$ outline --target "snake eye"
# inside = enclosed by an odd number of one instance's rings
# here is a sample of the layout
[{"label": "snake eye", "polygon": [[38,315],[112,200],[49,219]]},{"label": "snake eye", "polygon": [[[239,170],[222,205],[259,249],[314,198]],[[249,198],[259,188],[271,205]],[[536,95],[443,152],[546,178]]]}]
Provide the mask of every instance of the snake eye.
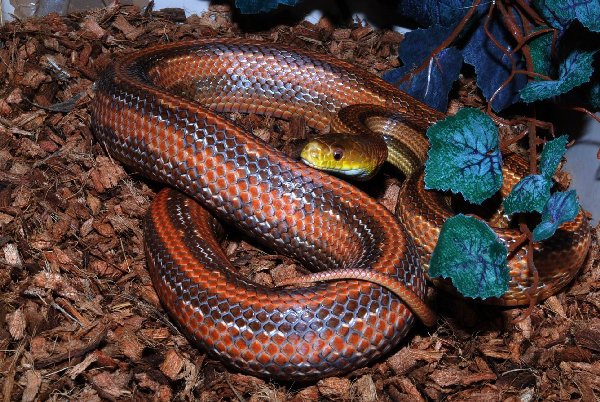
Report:
[{"label": "snake eye", "polygon": [[338,161],[342,159],[344,155],[344,151],[342,149],[338,148],[337,148],[333,150],[333,156],[334,160]]}]

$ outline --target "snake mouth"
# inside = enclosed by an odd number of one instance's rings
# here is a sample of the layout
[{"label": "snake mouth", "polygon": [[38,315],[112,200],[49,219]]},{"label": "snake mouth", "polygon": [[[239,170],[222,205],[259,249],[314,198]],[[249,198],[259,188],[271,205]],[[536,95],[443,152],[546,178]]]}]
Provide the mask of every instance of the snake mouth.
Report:
[{"label": "snake mouth", "polygon": [[303,158],[300,158],[300,161],[306,165],[314,169],[332,174],[334,174],[343,178],[348,178],[358,180],[365,180],[365,178],[369,178],[371,176],[367,170],[361,168],[343,169],[339,169],[327,167],[318,166]]}]

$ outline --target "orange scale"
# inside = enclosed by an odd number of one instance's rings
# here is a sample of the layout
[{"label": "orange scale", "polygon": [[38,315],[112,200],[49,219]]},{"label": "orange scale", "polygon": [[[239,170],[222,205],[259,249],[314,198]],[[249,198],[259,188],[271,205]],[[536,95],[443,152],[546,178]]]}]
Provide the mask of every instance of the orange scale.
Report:
[{"label": "orange scale", "polygon": [[226,178],[229,183],[236,183],[238,179],[237,171],[231,171],[226,174]]},{"label": "orange scale", "polygon": [[268,193],[264,193],[260,194],[259,198],[262,203],[268,205],[272,205],[273,202],[273,204],[278,200],[273,200],[270,194]]},{"label": "orange scale", "polygon": [[255,335],[255,339],[259,341],[259,342],[263,344],[267,344],[270,340],[270,337],[266,334],[263,332],[261,332]]},{"label": "orange scale", "polygon": [[283,221],[286,220],[287,215],[286,212],[280,209],[275,209],[274,214],[275,218],[279,221]]},{"label": "orange scale", "polygon": [[231,326],[229,327],[228,327],[227,331],[229,335],[227,337],[228,340],[227,345],[230,346],[234,343],[233,340],[233,338],[235,338],[239,337],[240,333],[240,331],[237,327]]},{"label": "orange scale", "polygon": [[263,352],[261,352],[256,356],[256,360],[260,363],[265,364],[265,365],[271,362],[271,357],[267,354]]},{"label": "orange scale", "polygon": [[220,177],[217,177],[216,184],[220,190],[221,189],[228,187],[229,183],[223,176],[219,176]]},{"label": "orange scale", "polygon": [[277,353],[272,357],[272,361],[276,363],[277,365],[282,366],[283,366],[288,363],[288,358],[283,355],[284,354]]},{"label": "orange scale", "polygon": [[248,348],[252,351],[255,355],[261,352],[262,352],[262,343],[259,342],[255,340],[252,342],[251,342]]},{"label": "orange scale", "polygon": [[[253,211],[258,211],[262,209],[263,204],[259,199],[255,198],[251,200],[250,204],[252,208]],[[249,216],[251,213],[250,211]]]},{"label": "orange scale", "polygon": [[259,196],[260,192],[258,188],[254,186],[253,186],[248,189],[249,196],[253,198],[257,198]]},{"label": "orange scale", "polygon": [[269,355],[273,356],[279,352],[279,348],[273,343],[270,343],[266,344],[264,349]]},{"label": "orange scale", "polygon": [[235,347],[233,347],[227,349],[227,352],[231,358],[236,359],[240,358],[242,354],[240,349]]},{"label": "orange scale", "polygon": [[[254,333],[251,331],[249,330],[245,330],[241,333],[241,337],[245,339],[246,341],[250,341],[254,339]],[[246,347],[246,343],[241,339],[236,342],[240,348],[245,347]]]},{"label": "orange scale", "polygon": [[251,197],[250,193],[246,192],[241,192],[239,196],[241,201],[243,204],[247,204],[250,203],[251,199]]},{"label": "orange scale", "polygon": [[[286,340],[286,339],[283,335],[278,333],[278,334],[273,335],[271,339],[272,341],[273,342],[278,345],[283,345],[283,344]],[[293,350],[293,346],[292,346],[288,344],[282,347],[282,350],[287,346],[291,347]]]},{"label": "orange scale", "polygon": [[296,349],[292,344],[288,343],[284,344],[283,344],[281,348],[280,348],[282,352],[288,356],[290,356],[296,353]]},{"label": "orange scale", "polygon": [[212,183],[216,181],[217,175],[214,171],[207,171],[205,175],[205,179],[208,183]]},{"label": "orange scale", "polygon": [[382,333],[378,332],[374,334],[374,336],[370,339],[372,340],[372,344],[376,345],[380,344],[383,340],[384,338]]},{"label": "orange scale", "polygon": [[317,364],[319,363],[321,359],[315,354],[308,355],[308,359],[307,360],[305,356],[297,354],[293,354],[289,359],[289,362],[294,365],[299,365],[303,363],[306,360],[313,364]]},{"label": "orange scale", "polygon": [[209,172],[216,168],[216,160],[213,158],[207,158],[204,162],[204,166]]},{"label": "orange scale", "polygon": [[253,361],[254,361],[254,355],[251,351],[247,350],[243,350],[241,354],[242,359],[248,362]]},{"label": "orange scale", "polygon": [[348,326],[344,325],[338,329],[338,333],[340,336],[344,336],[344,337],[349,333],[350,329]]},{"label": "orange scale", "polygon": [[367,319],[366,321],[368,325],[374,327],[378,322],[378,318],[374,315],[370,315]]},{"label": "orange scale", "polygon": [[329,343],[332,347],[334,349],[339,352],[343,351],[347,346],[347,344],[343,338],[339,336],[336,335],[331,339]]}]

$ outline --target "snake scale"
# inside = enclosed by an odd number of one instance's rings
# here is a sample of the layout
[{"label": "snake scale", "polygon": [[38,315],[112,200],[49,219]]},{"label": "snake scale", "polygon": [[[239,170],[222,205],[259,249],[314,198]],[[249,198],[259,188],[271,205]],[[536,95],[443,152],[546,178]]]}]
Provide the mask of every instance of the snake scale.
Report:
[{"label": "snake scale", "polygon": [[[370,363],[397,345],[415,322],[415,314],[430,324],[436,319],[423,301],[427,285],[418,249],[428,249],[418,240],[414,241],[396,217],[368,196],[343,180],[313,169],[276,150],[216,112],[258,113],[285,119],[300,113],[311,127],[321,131],[328,127],[332,115],[347,105],[371,104],[403,114],[413,129],[422,132],[444,116],[364,70],[329,56],[299,50],[288,46],[235,39],[208,39],[155,46],[126,56],[116,62],[99,80],[92,108],[92,128],[111,155],[150,178],[171,186],[156,195],[145,222],[146,251],[150,274],[160,300],[186,335],[229,366],[250,374],[282,380],[302,381],[341,373]],[[216,239],[220,228],[216,217],[276,251],[291,256],[312,270],[360,276],[365,278],[313,283],[301,288],[268,288],[242,277],[231,264]],[[412,225],[429,231],[428,206],[417,205]],[[422,196],[413,189],[408,198]],[[377,284],[385,277],[390,284]]]}]

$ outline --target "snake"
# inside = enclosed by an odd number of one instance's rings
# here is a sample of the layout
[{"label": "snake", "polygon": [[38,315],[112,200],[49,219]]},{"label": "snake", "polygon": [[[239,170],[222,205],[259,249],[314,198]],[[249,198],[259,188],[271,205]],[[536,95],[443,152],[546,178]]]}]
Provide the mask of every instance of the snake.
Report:
[{"label": "snake", "polygon": [[[255,113],[285,119],[301,115],[314,130],[325,131],[335,114],[352,105],[372,105],[399,114],[413,131],[422,132],[446,115],[429,107],[376,76],[335,57],[280,44],[233,38],[209,38],[154,46],[125,55],[110,66],[98,79],[91,109],[91,126],[98,140],[111,156],[151,179],[168,185],[154,198],[143,225],[150,277],[162,304],[186,336],[228,367],[256,376],[285,381],[305,381],[343,373],[370,364],[396,347],[405,337],[417,318],[430,326],[437,318],[425,302],[427,288],[420,243],[408,233],[409,225],[352,184],[326,172],[317,170],[279,151],[221,114],[225,112]],[[224,222],[277,253],[290,256],[313,272],[305,285],[272,287],[254,282],[239,273],[220,246]],[[428,219],[425,214],[413,223]]]}]

